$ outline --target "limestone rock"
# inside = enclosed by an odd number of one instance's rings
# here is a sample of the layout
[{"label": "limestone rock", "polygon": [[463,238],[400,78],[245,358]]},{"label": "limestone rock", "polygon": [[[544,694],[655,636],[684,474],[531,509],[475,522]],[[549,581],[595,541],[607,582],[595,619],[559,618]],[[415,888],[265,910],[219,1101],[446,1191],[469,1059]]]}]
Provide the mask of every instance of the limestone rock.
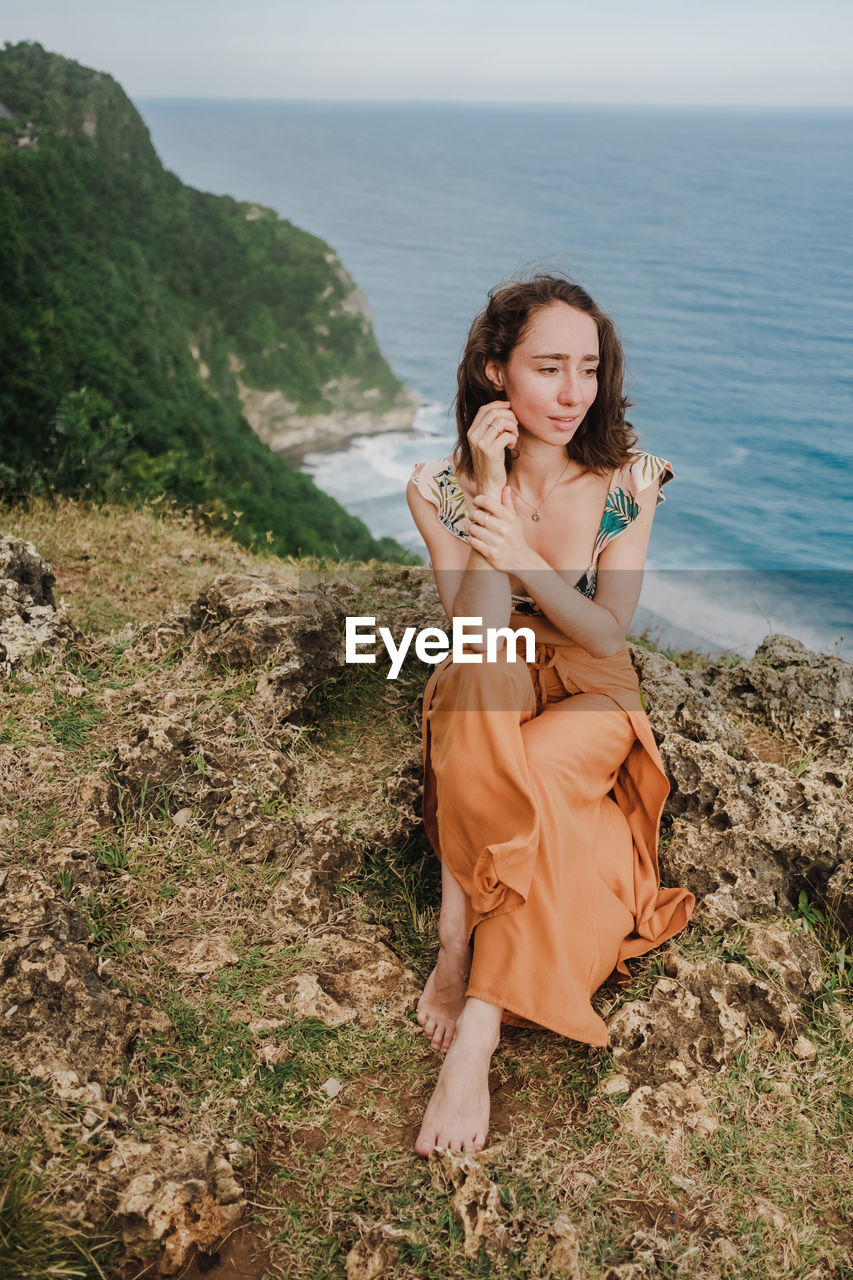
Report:
[{"label": "limestone rock", "polygon": [[[675,816],[665,858],[668,878],[688,886],[697,894],[714,923],[756,915],[771,916],[795,909],[800,887],[807,883],[815,896],[826,897],[840,866],[853,860],[853,805],[843,792],[769,763],[732,759],[715,743],[697,743],[667,735],[660,747],[673,787],[666,807]],[[853,927],[849,898],[841,894],[838,903],[840,922]]]},{"label": "limestone rock", "polygon": [[123,782],[134,787],[138,791],[159,786],[168,786],[181,778],[186,768],[193,741],[191,725],[184,716],[171,714],[155,715],[139,714],[134,742],[120,744],[117,750],[117,772]]},{"label": "limestone rock", "polygon": [[[853,664],[838,658],[815,654],[787,636],[767,636],[750,661],[731,668],[712,664],[700,671],[682,671],[662,655],[631,647],[631,655],[642,684],[651,722],[672,787],[665,811],[671,819],[671,837],[659,858],[664,882],[688,885],[699,898],[696,917],[716,927],[757,915],[766,917],[792,910],[803,887],[829,910],[842,928],[853,928],[853,893],[847,868],[853,861],[853,757]],[[744,718],[782,733],[805,757],[796,772],[757,758],[738,726]]]},{"label": "limestone rock", "polygon": [[376,1023],[376,1005],[381,1006],[383,1021],[402,1020],[419,991],[419,985],[414,975],[385,943],[379,927],[363,923],[354,926],[350,920],[345,928],[312,934],[312,942],[320,953],[311,970],[291,979],[276,1001],[289,1008],[291,1018],[316,1017],[332,1026],[356,1020],[360,1026],[371,1027]]},{"label": "limestone rock", "polygon": [[196,1248],[211,1253],[240,1220],[246,1207],[242,1190],[227,1159],[199,1143],[183,1147],[163,1135],[150,1143],[121,1138],[98,1167],[103,1178],[119,1185],[116,1215],[126,1247],[133,1255],[156,1242],[161,1248],[156,1274],[167,1276],[176,1275],[188,1262]]},{"label": "limestone rock", "polygon": [[312,973],[302,973],[288,980],[284,991],[276,999],[278,1003],[288,1009],[291,1020],[298,1021],[309,1018],[316,1019],[330,1026],[336,1026],[353,1021],[357,1013],[351,1006],[347,1007],[339,1003],[323,988],[317,975]]},{"label": "limestone rock", "polygon": [[170,946],[166,951],[167,958],[183,973],[211,977],[215,976],[226,966],[238,963],[240,957],[232,948],[226,938],[219,936],[209,936],[182,940]]},{"label": "limestone rock", "polygon": [[464,1252],[468,1258],[478,1258],[481,1247],[495,1260],[505,1255],[510,1245],[510,1233],[504,1221],[499,1188],[487,1175],[478,1159],[474,1156],[435,1147],[429,1156],[429,1166],[434,1186],[451,1194],[451,1206],[464,1232]]},{"label": "limestone rock", "polygon": [[336,883],[357,871],[361,860],[361,851],[357,843],[343,833],[332,815],[322,814],[290,825],[283,838],[282,859],[295,867],[290,874],[273,888],[266,917],[277,933],[290,937],[317,926],[331,922],[342,909],[342,902],[336,891]]},{"label": "limestone rock", "polygon": [[709,667],[706,677],[716,698],[728,706],[746,711],[770,726],[803,741],[821,734],[831,742],[848,749],[853,745],[853,663],[838,657],[816,654],[794,638],[781,634],[764,637],[751,659],[733,668]]},{"label": "limestone rock", "polygon": [[72,1072],[80,1083],[95,1079],[105,1083],[113,1078],[134,1031],[128,1000],[114,993],[100,981],[94,960],[83,943],[90,931],[79,912],[63,900],[37,871],[21,868],[0,869],[0,943],[3,957],[0,966],[0,1047],[5,1062],[22,1074],[47,1079]]},{"label": "limestone rock", "polygon": [[55,577],[51,566],[38,552],[32,543],[8,534],[0,534],[0,579],[3,596],[7,599],[13,598],[21,605],[48,606],[55,609],[53,590]]},{"label": "limestone rock", "polygon": [[407,968],[384,940],[384,931],[381,927],[364,923],[338,930],[330,930],[315,936],[314,941],[323,953],[323,984],[339,998],[355,1007],[359,1026],[374,1026],[376,1005],[381,1006],[383,1021],[396,1020],[403,1021],[410,1006],[420,993],[421,987],[413,972]]},{"label": "limestone rock", "polygon": [[141,628],[133,640],[132,649],[140,657],[158,657],[175,646],[205,663],[218,662],[233,668],[259,668],[256,689],[246,708],[257,725],[274,726],[306,711],[312,690],[323,680],[337,673],[343,661],[342,636],[344,615],[355,590],[346,580],[320,582],[319,576],[298,570],[263,573],[236,572],[219,574],[201,592],[187,612],[177,611],[160,623]]},{"label": "limestone rock", "polygon": [[553,1241],[547,1255],[548,1274],[561,1277],[565,1280],[584,1280],[584,1275],[580,1250],[581,1236],[579,1231],[566,1214],[558,1214],[548,1231],[549,1239]]},{"label": "limestone rock", "polygon": [[[733,1052],[745,1043],[749,1026],[762,1024],[778,1035],[794,1031],[800,1007],[787,982],[764,981],[753,976],[742,964],[718,960],[690,962],[672,948],[665,958],[665,976],[657,981],[647,1001],[631,1001],[618,1010],[609,1023],[609,1039],[618,1071],[636,1084],[672,1081],[688,1082],[704,1072],[720,1071],[730,1059]],[[799,979],[799,996],[815,981],[811,973]],[[766,935],[761,943],[766,950],[774,944]],[[793,959],[787,981],[793,982]]]},{"label": "limestone rock", "polygon": [[218,575],[190,607],[190,620],[197,633],[196,646],[202,648],[206,660],[215,657],[233,667],[266,667],[263,685],[259,684],[258,696],[261,701],[270,700],[280,720],[304,708],[312,688],[321,680],[337,672],[342,662],[340,633],[347,602],[354,590],[344,583],[310,585],[298,579],[242,573]]},{"label": "limestone rock", "polygon": [[720,1124],[710,1112],[707,1101],[700,1087],[694,1082],[684,1085],[675,1081],[667,1081],[658,1086],[644,1085],[637,1088],[618,1111],[619,1124],[632,1136],[641,1140],[652,1138],[662,1140],[669,1155],[679,1154],[685,1130],[695,1131],[702,1136],[709,1136]]},{"label": "limestone rock", "polygon": [[742,745],[740,735],[730,722],[723,705],[704,679],[704,673],[682,670],[662,654],[648,651],[639,646],[629,645],[629,652],[643,690],[649,719],[656,741],[669,734],[675,734],[696,742],[715,743],[725,752],[730,754],[738,751]]},{"label": "limestone rock", "polygon": [[263,862],[285,858],[292,843],[287,824],[265,814],[258,796],[257,782],[286,791],[293,767],[282,752],[265,746],[244,746],[233,736],[234,722],[201,727],[193,723],[191,707],[181,707],[168,694],[157,711],[147,697],[141,698],[136,710],[137,726],[133,739],[118,744],[113,760],[99,766],[81,785],[81,796],[104,823],[113,821],[118,805],[118,783],[138,801],[154,798],[155,788],[165,789],[175,810],[176,825],[186,825],[195,815],[212,826],[212,836],[219,848],[243,862]]},{"label": "limestone rock", "polygon": [[747,957],[753,967],[760,967],[769,978],[776,978],[785,992],[798,1004],[805,998],[819,991],[825,978],[821,965],[821,951],[813,936],[804,932],[795,922],[753,922],[746,925],[744,940]]},{"label": "limestone rock", "polygon": [[14,667],[44,647],[60,650],[82,638],[64,613],[56,609],[53,593],[55,578],[51,566],[41,557],[32,543],[8,534],[0,534],[0,670],[8,676]]},{"label": "limestone rock", "polygon": [[831,919],[841,923],[848,928],[853,920],[853,860],[847,860],[838,867],[828,879],[825,892],[825,901]]},{"label": "limestone rock", "polygon": [[350,1250],[345,1263],[347,1280],[378,1280],[396,1267],[400,1259],[400,1245],[407,1243],[415,1243],[418,1239],[417,1233],[384,1223],[369,1226],[360,1219],[356,1220],[363,1233]]}]

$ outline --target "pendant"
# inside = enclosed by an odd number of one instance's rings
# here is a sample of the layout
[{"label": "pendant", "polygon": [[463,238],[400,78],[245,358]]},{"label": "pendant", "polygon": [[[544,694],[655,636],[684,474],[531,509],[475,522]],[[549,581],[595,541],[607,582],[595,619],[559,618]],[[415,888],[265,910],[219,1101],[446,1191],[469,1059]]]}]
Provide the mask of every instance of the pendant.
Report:
[{"label": "pendant", "polygon": [[533,514],[531,518],[534,521],[538,521],[542,518],[540,513],[537,509]]}]

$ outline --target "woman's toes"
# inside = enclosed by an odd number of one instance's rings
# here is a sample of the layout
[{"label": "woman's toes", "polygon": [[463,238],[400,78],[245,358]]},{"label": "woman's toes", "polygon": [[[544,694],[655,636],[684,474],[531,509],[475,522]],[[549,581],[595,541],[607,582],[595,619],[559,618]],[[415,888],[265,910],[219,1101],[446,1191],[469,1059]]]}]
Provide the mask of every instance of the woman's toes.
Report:
[{"label": "woman's toes", "polygon": [[435,1144],[431,1139],[420,1135],[416,1141],[414,1149],[416,1154],[428,1157]]}]

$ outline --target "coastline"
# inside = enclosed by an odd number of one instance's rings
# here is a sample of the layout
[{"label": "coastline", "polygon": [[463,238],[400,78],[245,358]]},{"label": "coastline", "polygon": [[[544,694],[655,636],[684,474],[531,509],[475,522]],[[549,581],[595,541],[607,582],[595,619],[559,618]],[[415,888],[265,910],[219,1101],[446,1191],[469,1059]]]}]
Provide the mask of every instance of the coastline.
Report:
[{"label": "coastline", "polygon": [[403,384],[388,407],[377,412],[369,403],[380,396],[379,388],[360,393],[361,408],[354,408],[345,399],[345,388],[340,389],[340,406],[325,414],[301,414],[295,404],[289,401],[279,389],[263,390],[246,385],[237,376],[237,386],[244,416],[261,441],[297,468],[310,452],[335,452],[356,438],[394,432],[408,432],[413,429],[421,400],[415,391]]}]

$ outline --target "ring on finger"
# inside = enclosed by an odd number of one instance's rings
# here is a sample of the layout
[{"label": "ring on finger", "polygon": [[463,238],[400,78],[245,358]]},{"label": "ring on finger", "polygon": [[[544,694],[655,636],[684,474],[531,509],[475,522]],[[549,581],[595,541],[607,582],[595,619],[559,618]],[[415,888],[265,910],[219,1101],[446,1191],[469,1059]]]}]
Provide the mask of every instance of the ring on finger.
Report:
[{"label": "ring on finger", "polygon": [[491,513],[486,513],[483,520],[484,525],[488,525],[493,518]]}]

